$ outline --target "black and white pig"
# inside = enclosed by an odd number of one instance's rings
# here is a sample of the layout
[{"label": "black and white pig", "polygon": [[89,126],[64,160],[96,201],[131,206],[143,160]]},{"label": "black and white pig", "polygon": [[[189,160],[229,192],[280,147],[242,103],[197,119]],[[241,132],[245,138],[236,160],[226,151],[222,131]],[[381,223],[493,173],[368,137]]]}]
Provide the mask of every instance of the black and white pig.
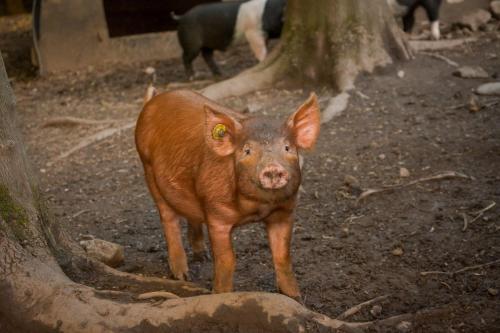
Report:
[{"label": "black and white pig", "polygon": [[405,32],[411,32],[415,19],[414,15],[417,8],[422,7],[424,8],[431,24],[431,35],[433,39],[440,39],[439,16],[439,12],[442,0],[387,0],[397,17],[402,17],[403,23],[403,28]]},{"label": "black and white pig", "polygon": [[267,55],[266,43],[268,39],[279,38],[282,30],[286,0],[252,0],[250,1],[232,1],[197,5],[181,16],[172,14],[173,18],[178,21],[178,38],[183,51],[182,57],[186,73],[190,79],[194,76],[192,61],[201,53],[214,76],[221,74],[213,58],[213,50],[225,51],[229,45],[240,42],[246,38],[256,58],[261,62]]}]

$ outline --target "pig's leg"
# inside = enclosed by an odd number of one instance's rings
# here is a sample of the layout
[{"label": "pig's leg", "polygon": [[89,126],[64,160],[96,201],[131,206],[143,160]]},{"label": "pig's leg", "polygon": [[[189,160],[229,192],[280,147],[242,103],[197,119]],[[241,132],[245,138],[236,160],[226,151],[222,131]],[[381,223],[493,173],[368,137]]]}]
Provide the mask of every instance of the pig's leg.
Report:
[{"label": "pig's leg", "polygon": [[206,258],[206,254],[202,224],[189,222],[188,227],[188,238],[192,248],[194,260],[197,261],[204,261]]},{"label": "pig's leg", "polygon": [[282,211],[275,212],[266,219],[266,227],[274,264],[278,289],[282,293],[295,299],[300,300],[300,291],[292,269],[292,265],[290,255],[290,246],[292,234],[293,222],[292,216],[290,212]]},{"label": "pig's leg", "polygon": [[161,220],[163,227],[165,238],[167,242],[169,261],[169,267],[174,277],[179,280],[187,280],[188,276],[188,267],[186,254],[182,242],[182,238],[178,215],[170,208],[163,198],[156,184],[151,167],[145,165],[145,175],[148,186],[159,211]]},{"label": "pig's leg", "polygon": [[403,18],[403,30],[408,33],[410,33],[411,32],[414,25],[415,19],[414,15],[415,9],[411,8],[408,12]]},{"label": "pig's leg", "polygon": [[245,31],[245,36],[250,45],[251,48],[255,56],[260,62],[264,60],[267,57],[266,39],[262,31],[253,29],[254,30],[249,30]]},{"label": "pig's leg", "polygon": [[232,226],[227,224],[219,223],[215,222],[208,225],[208,230],[212,251],[214,266],[213,291],[216,293],[231,292],[233,288],[233,275],[235,268],[235,258],[232,246],[231,237]]},{"label": "pig's leg", "polygon": [[423,2],[423,6],[426,12],[428,17],[431,24],[431,35],[433,39],[438,40],[440,39],[439,15],[439,5],[440,4],[435,1],[427,0]]},{"label": "pig's leg", "polygon": [[214,76],[220,76],[221,74],[213,58],[213,49],[208,48],[204,47],[201,52],[204,59],[206,63],[209,67],[211,71]]},{"label": "pig's leg", "polygon": [[186,49],[183,53],[183,56],[182,56],[186,74],[186,75],[190,81],[194,78],[194,72],[192,64],[193,60],[198,56],[199,52],[199,50],[195,52],[193,51],[186,51]]}]

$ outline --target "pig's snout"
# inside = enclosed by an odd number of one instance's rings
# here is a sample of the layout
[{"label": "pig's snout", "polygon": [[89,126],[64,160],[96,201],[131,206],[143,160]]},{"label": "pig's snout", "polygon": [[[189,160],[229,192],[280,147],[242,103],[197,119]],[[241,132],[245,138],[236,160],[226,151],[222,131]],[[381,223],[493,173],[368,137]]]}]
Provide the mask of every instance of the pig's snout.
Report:
[{"label": "pig's snout", "polygon": [[279,189],[284,187],[288,182],[289,178],[289,174],[285,168],[279,164],[273,163],[266,166],[260,173],[259,178],[261,185],[264,189]]}]

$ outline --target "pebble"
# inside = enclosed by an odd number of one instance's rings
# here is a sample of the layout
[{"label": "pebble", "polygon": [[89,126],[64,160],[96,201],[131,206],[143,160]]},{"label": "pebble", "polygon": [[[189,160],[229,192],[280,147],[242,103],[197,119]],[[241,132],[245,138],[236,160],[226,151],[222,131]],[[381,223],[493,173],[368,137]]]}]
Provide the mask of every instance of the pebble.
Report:
[{"label": "pebble", "polygon": [[406,178],[410,176],[410,173],[408,169],[404,167],[401,167],[399,171],[400,177],[402,178]]},{"label": "pebble", "polygon": [[371,315],[376,318],[377,318],[381,315],[382,311],[382,307],[379,305],[374,305],[370,311]]},{"label": "pebble", "polygon": [[478,66],[463,66],[459,68],[453,73],[456,76],[463,78],[489,78],[489,75],[482,67]]},{"label": "pebble", "polygon": [[480,95],[499,95],[500,97],[500,82],[493,82],[489,83],[483,84],[476,88],[476,93]]},{"label": "pebble", "polygon": [[396,327],[396,329],[400,332],[404,333],[411,332],[412,325],[411,322],[407,321],[401,321]]},{"label": "pebble", "polygon": [[499,289],[493,288],[488,288],[488,293],[493,296],[497,296],[499,291],[497,290]]},{"label": "pebble", "polygon": [[392,250],[392,254],[395,256],[402,256],[404,252],[402,248],[400,247],[398,247]]}]

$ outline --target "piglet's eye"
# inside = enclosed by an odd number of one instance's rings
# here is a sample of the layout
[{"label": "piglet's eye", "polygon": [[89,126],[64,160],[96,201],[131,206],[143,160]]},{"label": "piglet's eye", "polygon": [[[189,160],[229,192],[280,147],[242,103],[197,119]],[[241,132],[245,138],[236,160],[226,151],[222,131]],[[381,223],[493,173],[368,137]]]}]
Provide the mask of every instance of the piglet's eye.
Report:
[{"label": "piglet's eye", "polygon": [[250,148],[246,147],[244,150],[245,155],[250,155],[251,151]]},{"label": "piglet's eye", "polygon": [[285,151],[289,152],[291,150],[289,145],[285,145]]}]

